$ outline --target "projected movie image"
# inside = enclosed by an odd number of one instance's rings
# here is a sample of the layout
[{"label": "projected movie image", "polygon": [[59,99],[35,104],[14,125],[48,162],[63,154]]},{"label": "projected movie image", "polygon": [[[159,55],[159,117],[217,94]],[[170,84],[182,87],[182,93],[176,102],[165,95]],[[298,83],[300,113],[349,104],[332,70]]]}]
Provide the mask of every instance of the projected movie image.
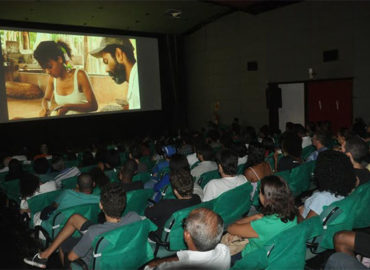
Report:
[{"label": "projected movie image", "polygon": [[76,114],[88,114],[102,112],[111,112],[141,109],[137,59],[136,39],[121,37],[105,37],[65,34],[59,33],[27,32],[8,30],[0,30],[0,39],[2,52],[8,114],[8,120],[17,120],[44,117],[55,117]]}]

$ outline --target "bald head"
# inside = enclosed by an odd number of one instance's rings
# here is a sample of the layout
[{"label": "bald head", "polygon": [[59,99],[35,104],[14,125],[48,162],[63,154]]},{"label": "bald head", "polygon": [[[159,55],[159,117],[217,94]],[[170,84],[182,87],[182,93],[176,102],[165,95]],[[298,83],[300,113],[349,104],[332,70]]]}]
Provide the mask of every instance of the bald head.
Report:
[{"label": "bald head", "polygon": [[220,241],[222,236],[223,230],[223,221],[221,217],[217,214],[209,209],[203,208],[199,208],[192,211],[187,218],[184,225],[185,225],[184,230],[189,233],[194,244],[197,250],[202,251],[206,251],[214,249]]}]

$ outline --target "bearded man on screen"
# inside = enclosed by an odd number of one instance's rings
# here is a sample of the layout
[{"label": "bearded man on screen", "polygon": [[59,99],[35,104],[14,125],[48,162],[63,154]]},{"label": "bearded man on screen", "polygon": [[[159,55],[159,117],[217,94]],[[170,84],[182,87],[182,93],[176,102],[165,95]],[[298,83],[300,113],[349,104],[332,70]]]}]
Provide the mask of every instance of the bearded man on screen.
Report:
[{"label": "bearded man on screen", "polygon": [[106,70],[107,72],[117,84],[121,84],[127,81],[128,83],[127,104],[120,104],[126,109],[140,109],[140,103],[139,86],[137,66],[136,60],[134,54],[134,47],[128,38],[103,37],[98,48],[90,52],[91,55],[98,58],[102,58],[103,62],[106,66]]}]

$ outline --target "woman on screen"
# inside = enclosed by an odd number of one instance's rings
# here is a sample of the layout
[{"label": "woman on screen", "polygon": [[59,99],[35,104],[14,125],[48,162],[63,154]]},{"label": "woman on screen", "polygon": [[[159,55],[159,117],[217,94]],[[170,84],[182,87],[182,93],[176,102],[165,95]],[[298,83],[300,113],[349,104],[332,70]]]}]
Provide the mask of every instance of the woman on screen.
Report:
[{"label": "woman on screen", "polygon": [[[43,41],[38,46],[34,52],[34,56],[42,68],[50,75],[44,96],[42,102],[42,109],[39,115],[43,117],[51,115],[58,115],[73,114],[87,112],[96,111],[98,107],[97,102],[87,75],[85,71],[74,68],[72,66],[69,62],[71,55],[71,49],[67,44],[61,41],[56,42],[52,41]],[[50,105],[53,96],[57,106],[51,110]]]}]

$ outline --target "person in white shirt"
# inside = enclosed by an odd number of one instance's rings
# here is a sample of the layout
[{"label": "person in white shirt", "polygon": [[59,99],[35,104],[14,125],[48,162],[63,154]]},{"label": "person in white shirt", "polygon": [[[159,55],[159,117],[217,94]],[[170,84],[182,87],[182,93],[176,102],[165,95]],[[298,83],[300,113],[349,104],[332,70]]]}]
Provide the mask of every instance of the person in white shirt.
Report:
[{"label": "person in white shirt", "polygon": [[212,161],[213,157],[213,150],[210,145],[206,144],[204,144],[196,147],[196,152],[198,160],[199,158],[200,163],[195,167],[191,170],[191,175],[195,178],[195,182],[197,182],[202,174],[206,173],[207,172],[213,171],[218,169],[217,164],[216,162]]},{"label": "person in white shirt", "polygon": [[89,53],[92,55],[99,58],[101,57],[106,65],[106,71],[118,85],[128,81],[128,88],[126,100],[128,104],[120,104],[124,107],[122,108],[131,110],[136,109],[140,109],[141,107],[140,101],[139,84],[137,65],[134,53],[134,47],[129,39],[127,38],[103,37],[99,47]]},{"label": "person in white shirt", "polygon": [[225,245],[219,243],[223,233],[223,222],[222,218],[211,210],[204,208],[199,208],[192,211],[186,219],[184,223],[184,240],[189,250],[178,251],[175,256],[155,260],[150,262],[145,268],[146,270],[153,269],[214,269],[218,270],[229,269],[231,260],[229,248]]},{"label": "person in white shirt", "polygon": [[216,198],[223,193],[239,186],[247,182],[247,180],[244,175],[237,175],[237,166],[238,158],[235,152],[230,150],[226,149],[220,152],[219,164],[218,165],[219,172],[222,178],[218,179],[211,180],[204,188],[204,194],[202,202],[209,201]]}]

